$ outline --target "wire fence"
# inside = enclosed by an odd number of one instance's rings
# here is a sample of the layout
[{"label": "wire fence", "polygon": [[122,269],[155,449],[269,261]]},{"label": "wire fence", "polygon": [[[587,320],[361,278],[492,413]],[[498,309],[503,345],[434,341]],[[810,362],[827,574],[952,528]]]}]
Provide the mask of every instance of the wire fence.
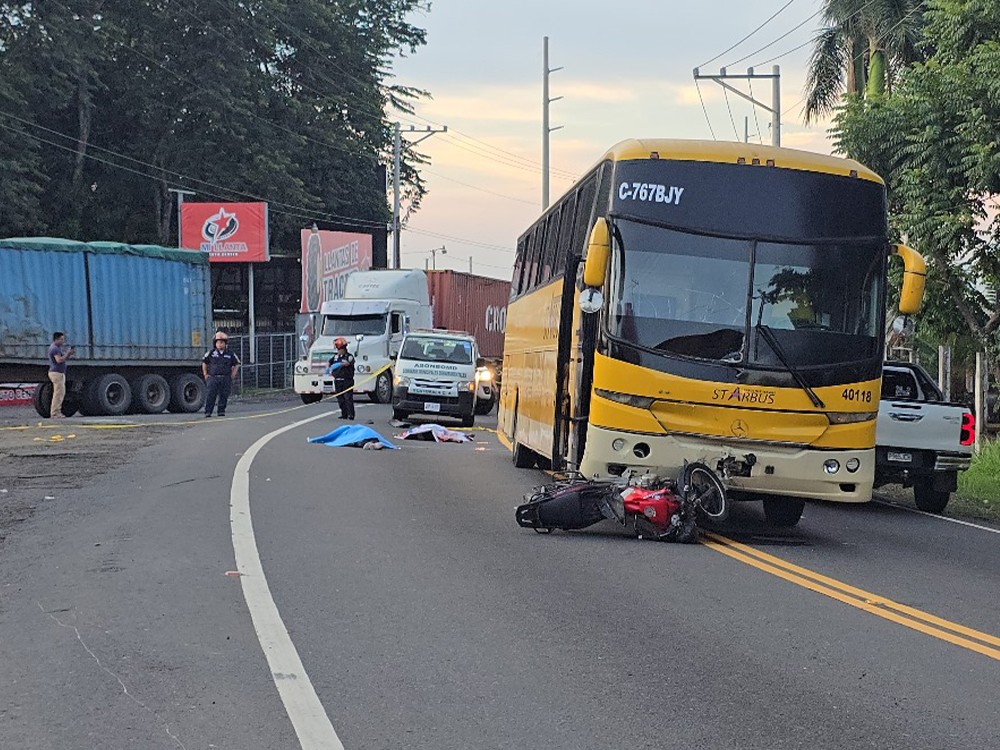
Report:
[{"label": "wire fence", "polygon": [[251,389],[291,389],[293,385],[293,367],[300,355],[300,344],[295,332],[274,334],[262,334],[255,336],[255,351],[254,362],[250,362],[250,335],[229,336],[229,348],[236,353],[242,363],[237,380],[240,391]]}]

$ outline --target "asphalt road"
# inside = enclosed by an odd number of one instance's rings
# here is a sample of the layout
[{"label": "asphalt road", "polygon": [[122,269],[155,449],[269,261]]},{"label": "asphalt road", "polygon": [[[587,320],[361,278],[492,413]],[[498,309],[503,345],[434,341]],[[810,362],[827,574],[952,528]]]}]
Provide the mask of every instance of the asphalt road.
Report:
[{"label": "asphalt road", "polygon": [[[0,748],[299,748],[298,728],[318,720],[282,703],[283,691],[311,686],[344,748],[493,748],[994,748],[1000,746],[1000,627],[997,623],[999,535],[877,504],[854,507],[809,505],[798,528],[780,532],[766,527],[756,505],[737,506],[728,526],[701,546],[660,544],[629,539],[612,525],[544,536],[516,527],[512,509],[543,474],[515,469],[492,433],[478,430],[475,445],[403,442],[401,451],[335,449],[306,442],[339,424],[326,402],[292,411],[176,427],[151,444],[123,437],[119,466],[82,487],[54,493],[0,545]],[[276,435],[256,452],[249,470],[249,503],[261,564],[278,614],[305,671],[273,674],[242,590],[252,577],[237,575],[229,504],[238,461],[260,437],[324,411],[332,415]],[[365,405],[357,413],[389,436],[387,407]]]}]

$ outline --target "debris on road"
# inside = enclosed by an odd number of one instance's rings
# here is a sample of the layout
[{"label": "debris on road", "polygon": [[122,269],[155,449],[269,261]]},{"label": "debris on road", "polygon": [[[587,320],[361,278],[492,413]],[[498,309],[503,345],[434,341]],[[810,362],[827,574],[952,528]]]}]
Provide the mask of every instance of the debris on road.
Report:
[{"label": "debris on road", "polygon": [[404,432],[396,435],[396,439],[409,439],[424,440],[438,442],[454,442],[459,443],[474,442],[473,438],[469,435],[463,432],[448,429],[440,425],[431,423],[433,424],[425,424],[410,428]]},{"label": "debris on road", "polygon": [[344,425],[323,436],[307,438],[309,443],[318,443],[327,445],[331,447],[358,447],[365,448],[369,444],[378,444],[384,448],[399,450],[398,446],[394,445],[374,430],[366,426],[360,425]]}]

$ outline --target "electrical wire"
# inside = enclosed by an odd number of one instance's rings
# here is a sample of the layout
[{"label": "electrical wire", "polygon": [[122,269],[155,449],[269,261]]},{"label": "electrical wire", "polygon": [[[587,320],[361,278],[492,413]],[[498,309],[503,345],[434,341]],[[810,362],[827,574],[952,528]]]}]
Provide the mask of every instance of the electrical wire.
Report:
[{"label": "electrical wire", "polygon": [[757,107],[755,98],[752,89],[752,80],[747,78],[748,84],[748,88],[751,100],[758,140],[761,144],[763,143],[761,130],[757,112]]},{"label": "electrical wire", "polygon": [[716,136],[704,102],[697,77],[695,80],[696,87],[703,111],[709,128],[713,138],[713,140],[718,140]]},{"label": "electrical wire", "polygon": [[[360,222],[366,222],[375,227],[384,227],[385,223],[336,214],[271,199],[194,177],[93,144],[88,144],[87,147],[159,172],[155,179],[160,180],[166,175],[177,178],[190,186],[204,185],[222,191],[222,193],[208,193],[216,197],[227,196],[236,196],[300,211],[309,211],[328,220],[340,222],[353,222],[360,226]],[[0,109],[0,115],[16,121],[28,127],[37,129],[79,144],[77,137],[46,127],[4,111]],[[112,166],[119,166],[111,162],[103,162]],[[63,149],[68,147],[54,143]],[[76,154],[77,148],[69,148]],[[153,177],[146,173],[141,173]]]},{"label": "electrical wire", "polygon": [[[788,31],[757,50],[729,64],[727,67],[734,66],[753,57],[767,49],[796,31],[824,11],[821,10],[811,15]],[[807,43],[812,43],[812,39]],[[766,63],[760,63],[761,66]]]},{"label": "electrical wire", "polygon": [[730,118],[734,131],[736,142],[741,140],[736,126],[734,117],[730,102],[728,95],[728,90],[725,88],[723,88],[723,92]]},{"label": "electrical wire", "polygon": [[701,64],[699,68],[707,65],[727,54],[746,41],[762,29],[782,12],[792,4],[796,0],[789,0],[781,8],[752,31],[730,47],[717,55]]}]

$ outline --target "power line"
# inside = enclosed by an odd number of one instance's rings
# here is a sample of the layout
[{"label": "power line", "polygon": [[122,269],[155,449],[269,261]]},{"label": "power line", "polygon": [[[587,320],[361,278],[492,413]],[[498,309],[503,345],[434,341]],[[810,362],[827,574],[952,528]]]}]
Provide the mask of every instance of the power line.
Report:
[{"label": "power line", "polygon": [[[129,173],[155,181],[162,181],[162,176],[152,174],[110,161],[89,153],[82,153],[83,157]],[[76,149],[2,123],[0,123],[0,127],[11,132],[77,155],[78,153]],[[273,213],[287,215],[312,221],[325,220],[322,214],[318,212],[307,214],[286,210],[274,209]],[[366,220],[338,221],[338,223],[365,228],[383,227],[384,224],[371,223]],[[201,192],[207,195],[225,200],[228,196],[203,190]]]},{"label": "power line", "polygon": [[[762,47],[747,55],[729,64],[727,67],[732,67],[753,57],[777,43],[799,29],[814,18],[824,12],[821,10],[811,15],[788,31]],[[767,63],[759,63],[759,65],[763,65]],[[811,43],[811,41],[806,43]]]},{"label": "power line", "polygon": [[515,250],[509,247],[492,244],[466,238],[449,235],[421,229],[409,226],[408,231],[425,236],[429,236],[484,248],[497,250],[509,253],[514,254]]},{"label": "power line", "polygon": [[[237,196],[293,209],[312,212],[316,216],[339,222],[350,222],[358,226],[367,223],[374,227],[384,227],[385,223],[336,214],[271,199],[215,183],[148,162],[90,143],[87,147],[156,171],[162,174],[154,178],[160,180],[165,175],[177,178],[192,186],[203,185],[223,191],[221,195],[217,193],[216,197],[227,196]],[[76,137],[38,124],[0,109],[0,115],[16,121],[28,127],[38,129],[70,141],[79,142]],[[104,162],[113,166],[119,166],[110,162]],[[72,148],[70,150],[76,153],[78,149]]]},{"label": "power line", "polygon": [[696,77],[695,81],[696,87],[706,120],[714,141],[718,140],[716,136],[707,111],[700,88],[700,85]]},{"label": "power line", "polygon": [[733,45],[709,60],[697,67],[704,67],[727,54],[756,34],[794,2],[794,0],[787,0],[789,1],[756,28]]},{"label": "power line", "polygon": [[535,206],[538,202],[515,197],[467,183],[424,168],[422,172],[433,175],[441,179],[451,182],[482,192],[504,198],[513,201]]},{"label": "power line", "polygon": [[752,79],[747,79],[749,93],[751,100],[757,133],[758,140],[762,145],[762,137],[760,125],[757,112],[757,104],[752,89]]},{"label": "power line", "polygon": [[727,107],[731,121],[733,127],[736,140],[739,141],[741,140],[737,129],[727,90],[723,89],[724,96]]}]

